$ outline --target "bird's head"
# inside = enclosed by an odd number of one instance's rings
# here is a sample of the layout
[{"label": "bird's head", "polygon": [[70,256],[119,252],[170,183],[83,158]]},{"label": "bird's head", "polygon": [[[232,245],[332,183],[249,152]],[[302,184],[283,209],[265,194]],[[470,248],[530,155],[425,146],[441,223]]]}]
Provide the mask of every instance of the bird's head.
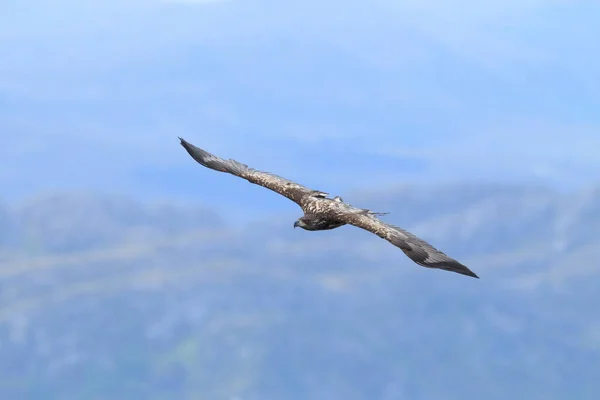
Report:
[{"label": "bird's head", "polygon": [[300,218],[294,222],[294,228],[299,227],[303,228],[304,229],[307,225],[303,218]]}]

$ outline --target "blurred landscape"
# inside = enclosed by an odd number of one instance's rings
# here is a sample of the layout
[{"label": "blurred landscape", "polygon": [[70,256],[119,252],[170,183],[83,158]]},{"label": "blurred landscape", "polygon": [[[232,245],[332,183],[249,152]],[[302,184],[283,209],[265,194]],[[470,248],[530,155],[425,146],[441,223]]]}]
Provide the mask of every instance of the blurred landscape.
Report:
[{"label": "blurred landscape", "polygon": [[[549,0],[408,0],[275,2],[264,0],[22,0],[0,2],[0,400],[158,400],[531,400],[600,398],[600,158],[600,40],[600,2]],[[417,234],[473,270],[482,279],[417,266],[398,249],[374,235],[349,226],[328,232],[308,232],[292,228],[301,211],[295,204],[260,187],[200,167],[180,148],[178,136],[223,158],[230,158],[343,198],[352,205],[390,213],[382,218]]]},{"label": "blurred landscape", "polygon": [[600,390],[600,326],[597,249],[600,245],[600,186],[567,193],[528,186],[455,184],[440,186],[406,186],[384,191],[341,194],[349,203],[392,213],[384,218],[422,236],[478,273],[481,280],[414,265],[402,252],[372,234],[348,226],[329,232],[305,232],[291,228],[300,211],[273,213],[249,223],[231,224],[209,208],[137,201],[130,198],[82,192],[58,192],[0,206],[0,355],[0,397],[8,399],[373,399],[516,399],[595,399]]}]

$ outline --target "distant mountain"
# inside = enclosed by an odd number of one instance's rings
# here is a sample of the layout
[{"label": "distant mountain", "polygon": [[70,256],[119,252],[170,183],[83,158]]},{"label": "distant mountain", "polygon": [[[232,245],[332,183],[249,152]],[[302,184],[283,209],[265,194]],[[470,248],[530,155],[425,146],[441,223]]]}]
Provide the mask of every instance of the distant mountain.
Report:
[{"label": "distant mountain", "polygon": [[291,229],[296,214],[231,227],[208,208],[149,204],[105,195],[63,193],[43,196],[22,204],[0,204],[0,398],[14,399],[205,399],[209,400],[320,399],[595,399],[600,391],[600,314],[596,309],[600,299],[600,266],[595,255],[600,245],[600,188],[565,195],[539,187],[450,185],[443,187],[407,187],[376,193],[357,193],[343,198],[353,204],[391,213],[384,218],[420,235],[448,254],[457,257],[482,277],[478,280],[414,265],[401,251],[373,235],[350,226],[327,232],[308,232]]},{"label": "distant mountain", "polygon": [[128,198],[114,197],[103,195],[83,193],[53,193],[38,197],[17,206],[6,217],[12,230],[12,244],[28,252],[65,253],[96,249],[104,249],[127,242],[136,242],[158,237],[167,237],[172,234],[180,234],[206,227],[223,227],[223,221],[215,213],[203,208],[178,207],[170,204],[145,205]]}]

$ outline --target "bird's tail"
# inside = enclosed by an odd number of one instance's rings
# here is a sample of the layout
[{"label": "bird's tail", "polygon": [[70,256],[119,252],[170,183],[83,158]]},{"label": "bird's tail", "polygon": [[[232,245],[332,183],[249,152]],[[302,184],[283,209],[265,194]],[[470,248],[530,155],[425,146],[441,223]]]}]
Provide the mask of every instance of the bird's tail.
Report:
[{"label": "bird's tail", "polygon": [[390,213],[388,212],[378,212],[370,211],[369,209],[368,214],[378,216],[386,215]]},{"label": "bird's tail", "polygon": [[381,216],[389,214],[389,212],[377,212],[366,209],[365,209],[360,213],[362,214],[370,216]]}]

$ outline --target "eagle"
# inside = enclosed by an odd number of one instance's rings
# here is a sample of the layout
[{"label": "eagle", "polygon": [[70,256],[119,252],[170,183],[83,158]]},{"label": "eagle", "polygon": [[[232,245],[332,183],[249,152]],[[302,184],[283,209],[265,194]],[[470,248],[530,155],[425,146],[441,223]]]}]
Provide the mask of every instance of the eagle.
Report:
[{"label": "eagle", "polygon": [[413,234],[397,226],[384,222],[376,217],[388,214],[355,207],[347,203],[339,196],[329,198],[328,193],[306,187],[277,175],[248,167],[247,165],[232,159],[226,160],[196,146],[179,137],[180,143],[191,157],[200,164],[210,169],[231,174],[238,177],[271,190],[298,204],[305,214],[294,222],[294,228],[299,227],[308,231],[321,231],[335,229],[345,225],[351,225],[368,231],[386,240],[403,251],[413,262],[423,267],[449,271],[476,278],[480,278],[467,267]]}]

